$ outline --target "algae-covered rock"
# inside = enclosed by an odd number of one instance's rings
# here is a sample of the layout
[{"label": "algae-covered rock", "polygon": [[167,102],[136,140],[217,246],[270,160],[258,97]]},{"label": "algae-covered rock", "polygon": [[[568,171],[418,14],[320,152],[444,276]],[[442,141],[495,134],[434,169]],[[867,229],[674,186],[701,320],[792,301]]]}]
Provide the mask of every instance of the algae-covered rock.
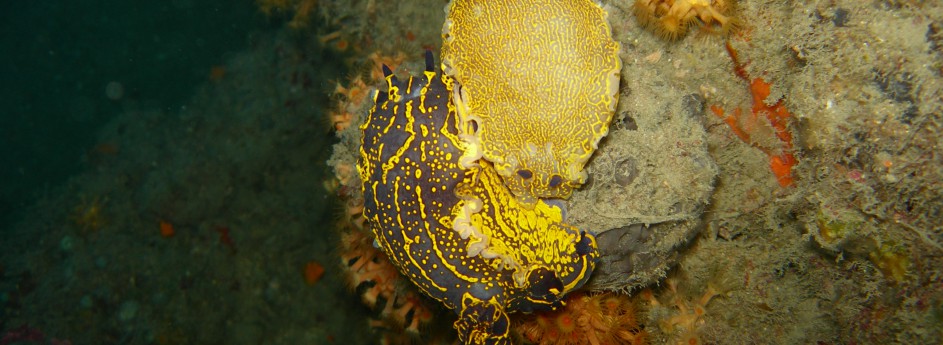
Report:
[{"label": "algae-covered rock", "polygon": [[589,285],[593,289],[632,289],[650,284],[660,279],[676,260],[676,252],[697,233],[700,223],[699,219],[711,195],[717,168],[707,150],[704,128],[700,121],[704,103],[697,97],[689,95],[685,96],[674,90],[664,90],[678,95],[676,101],[662,106],[661,111],[642,113],[627,106],[619,125],[601,144],[599,149],[587,168],[591,182],[576,192],[568,202],[569,222],[577,227],[599,233],[598,241],[602,259]]}]

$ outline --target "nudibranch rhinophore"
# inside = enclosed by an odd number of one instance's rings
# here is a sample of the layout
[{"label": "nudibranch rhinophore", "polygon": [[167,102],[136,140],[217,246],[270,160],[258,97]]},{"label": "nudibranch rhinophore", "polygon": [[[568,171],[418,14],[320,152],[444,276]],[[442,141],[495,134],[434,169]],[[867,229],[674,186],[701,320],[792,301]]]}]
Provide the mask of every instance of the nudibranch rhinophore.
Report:
[{"label": "nudibranch rhinophore", "polygon": [[539,198],[568,198],[573,190],[587,180],[584,166],[608,130],[616,105],[621,72],[620,44],[613,40],[605,11],[592,0],[453,0],[446,8],[447,18],[443,28],[442,67],[444,73],[454,77],[461,86],[455,96],[461,122],[475,127],[474,134],[465,139],[471,144],[462,161],[463,165],[471,165],[481,156],[491,162],[519,201],[530,207]]},{"label": "nudibranch rhinophore", "polygon": [[455,325],[463,342],[473,344],[508,344],[509,312],[547,310],[559,306],[564,295],[585,283],[592,271],[597,257],[595,236],[563,223],[561,209],[538,200],[530,209],[521,206],[488,161],[464,168],[460,161],[468,145],[461,138],[469,129],[463,129],[452,99],[455,82],[449,77],[436,73],[431,52],[427,52],[424,76],[397,79],[384,65],[388,91],[374,94],[375,105],[360,128],[363,134],[358,170],[363,183],[364,215],[377,236],[379,246],[399,270],[424,292],[457,312],[460,318]]}]

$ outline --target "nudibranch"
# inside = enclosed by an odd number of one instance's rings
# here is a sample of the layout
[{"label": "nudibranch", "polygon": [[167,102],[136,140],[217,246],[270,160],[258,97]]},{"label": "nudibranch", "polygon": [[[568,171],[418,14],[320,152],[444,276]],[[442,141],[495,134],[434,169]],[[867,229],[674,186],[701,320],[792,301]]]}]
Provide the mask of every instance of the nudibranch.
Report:
[{"label": "nudibranch", "polygon": [[442,67],[444,73],[454,77],[460,84],[455,97],[461,122],[476,129],[467,139],[469,148],[462,160],[463,165],[470,165],[482,156],[493,164],[515,196],[526,205],[532,205],[539,198],[568,198],[573,190],[587,180],[584,166],[608,130],[616,105],[621,72],[620,44],[613,40],[605,11],[591,0],[545,0],[523,1],[499,0],[453,0],[446,8],[447,18],[443,28]]},{"label": "nudibranch", "polygon": [[547,310],[558,307],[565,294],[581,286],[592,272],[597,254],[595,236],[563,223],[561,209],[538,200],[532,208],[522,208],[488,161],[466,168],[460,162],[468,144],[461,139],[469,129],[463,129],[452,99],[455,83],[452,78],[436,73],[431,52],[426,53],[426,72],[421,76],[400,80],[384,65],[388,91],[374,94],[375,104],[360,128],[363,134],[358,170],[363,182],[364,214],[377,238],[377,243],[398,269],[426,294],[440,301],[460,316],[455,325],[463,342],[471,344],[508,344],[509,312]]}]

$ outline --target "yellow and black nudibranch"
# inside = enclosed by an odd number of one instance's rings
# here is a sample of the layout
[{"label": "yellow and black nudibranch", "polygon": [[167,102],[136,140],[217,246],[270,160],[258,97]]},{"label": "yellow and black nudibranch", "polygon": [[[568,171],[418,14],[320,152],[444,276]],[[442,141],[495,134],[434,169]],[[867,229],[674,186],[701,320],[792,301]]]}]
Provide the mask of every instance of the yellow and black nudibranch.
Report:
[{"label": "yellow and black nudibranch", "polygon": [[468,162],[482,157],[492,163],[514,195],[529,208],[538,198],[566,198],[588,178],[583,168],[608,130],[617,104],[621,69],[620,44],[613,39],[605,10],[592,0],[455,0],[448,5],[446,22],[443,26],[442,64],[444,73],[455,78],[461,86],[455,99],[462,123],[473,123],[481,129],[469,138]]},{"label": "yellow and black nudibranch", "polygon": [[424,292],[457,312],[460,318],[455,325],[463,342],[478,344],[508,344],[509,312],[547,310],[559,306],[565,294],[581,286],[591,274],[597,254],[595,236],[563,223],[562,210],[539,200],[529,207],[523,207],[505,185],[493,166],[485,160],[468,167],[459,162],[470,145],[461,139],[473,135],[477,127],[463,126],[453,102],[454,79],[435,72],[432,53],[427,51],[425,73],[421,76],[400,80],[384,67],[388,90],[374,95],[375,105],[360,128],[363,135],[358,170],[363,183],[364,215],[377,236],[377,241],[398,269]]}]

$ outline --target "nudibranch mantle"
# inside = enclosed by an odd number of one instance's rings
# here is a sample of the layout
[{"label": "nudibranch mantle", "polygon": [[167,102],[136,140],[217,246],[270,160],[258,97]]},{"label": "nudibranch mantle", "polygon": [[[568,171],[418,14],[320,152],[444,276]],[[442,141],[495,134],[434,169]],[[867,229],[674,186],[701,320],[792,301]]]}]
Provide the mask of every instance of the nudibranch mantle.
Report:
[{"label": "nudibranch mantle", "polygon": [[451,78],[435,72],[431,54],[427,52],[424,76],[400,80],[385,68],[388,92],[378,92],[374,97],[375,105],[360,128],[363,133],[358,170],[363,182],[364,215],[377,237],[378,244],[398,269],[426,294],[440,301],[460,315],[455,325],[465,344],[508,343],[508,312],[546,310],[559,306],[566,293],[581,286],[592,272],[597,255],[595,236],[563,223],[560,209],[538,200],[533,208],[521,207],[488,161],[466,168],[459,163],[467,145],[460,137],[465,135],[452,99],[455,84]]},{"label": "nudibranch mantle", "polygon": [[446,8],[447,18],[443,28],[442,70],[462,84],[455,98],[462,122],[477,127],[463,162],[472,162],[482,156],[493,164],[515,196],[530,207],[539,198],[568,198],[573,190],[587,180],[583,168],[600,141],[607,133],[616,105],[621,71],[620,44],[613,40],[605,11],[592,0],[537,0],[529,1],[493,0],[453,0]]}]

